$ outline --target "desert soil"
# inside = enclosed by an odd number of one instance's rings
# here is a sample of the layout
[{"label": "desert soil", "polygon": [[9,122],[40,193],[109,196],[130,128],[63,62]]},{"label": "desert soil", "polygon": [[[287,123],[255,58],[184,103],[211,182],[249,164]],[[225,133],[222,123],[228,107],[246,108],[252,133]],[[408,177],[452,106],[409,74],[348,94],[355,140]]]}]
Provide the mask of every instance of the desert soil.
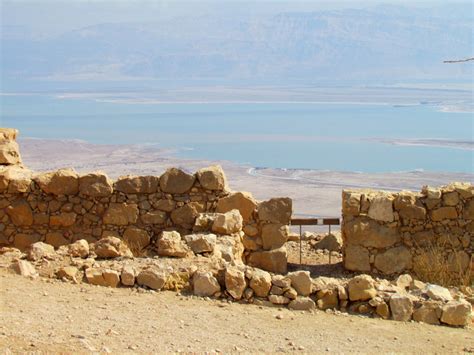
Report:
[{"label": "desert soil", "polygon": [[61,352],[70,353],[111,352],[115,353],[192,351],[197,352],[288,352],[431,353],[458,353],[474,351],[474,330],[435,326],[417,323],[404,323],[317,311],[312,313],[291,311],[285,309],[233,303],[178,295],[172,292],[138,292],[134,289],[126,288],[113,289],[85,284],[76,285],[48,279],[30,279],[11,274],[4,269],[0,269],[0,293],[1,305],[0,330],[0,353],[31,353]]}]

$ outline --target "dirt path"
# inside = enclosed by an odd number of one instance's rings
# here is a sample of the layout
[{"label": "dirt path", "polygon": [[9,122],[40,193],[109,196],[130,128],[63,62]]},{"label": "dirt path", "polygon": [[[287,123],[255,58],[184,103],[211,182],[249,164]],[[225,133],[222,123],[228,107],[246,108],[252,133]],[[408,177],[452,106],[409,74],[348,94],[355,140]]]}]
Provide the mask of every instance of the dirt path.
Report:
[{"label": "dirt path", "polygon": [[0,270],[0,296],[1,304],[0,327],[0,353],[49,352],[87,353],[96,351],[117,353],[138,352],[216,351],[229,352],[243,351],[248,352],[341,352],[384,353],[391,352],[414,353],[461,353],[465,351],[474,351],[474,329],[459,329],[415,323],[404,323],[352,316],[320,313],[295,312],[283,309],[240,304],[230,304],[218,301],[179,296],[171,292],[138,292],[129,288],[111,289],[84,284],[75,285],[53,280],[31,280]]}]

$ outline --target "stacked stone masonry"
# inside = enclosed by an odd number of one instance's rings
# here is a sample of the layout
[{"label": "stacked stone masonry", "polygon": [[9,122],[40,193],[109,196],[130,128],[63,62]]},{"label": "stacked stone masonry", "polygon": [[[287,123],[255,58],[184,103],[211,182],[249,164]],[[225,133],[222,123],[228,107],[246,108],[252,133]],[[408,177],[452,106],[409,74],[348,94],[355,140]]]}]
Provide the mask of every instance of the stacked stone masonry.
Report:
[{"label": "stacked stone masonry", "polygon": [[458,277],[470,278],[467,282],[472,284],[474,275],[473,264],[474,236],[474,186],[469,183],[453,183],[439,188],[425,186],[420,193],[405,191],[395,193],[369,190],[345,190],[342,194],[343,205],[342,210],[342,233],[344,245],[343,260],[345,268],[354,271],[387,275],[395,275],[403,273],[409,273],[421,279],[430,279],[430,273],[445,273],[454,280]]},{"label": "stacked stone masonry", "polygon": [[233,192],[228,190],[225,176],[220,166],[204,168],[193,174],[174,168],[168,169],[162,176],[124,176],[115,181],[110,180],[104,173],[96,172],[80,175],[70,168],[44,173],[33,173],[22,166],[16,141],[17,131],[13,129],[0,129],[0,245],[10,245],[25,251],[32,243],[42,241],[56,248],[83,239],[92,243],[106,237],[114,237],[125,240],[135,255],[183,257],[190,253],[212,253],[217,240],[224,257],[232,254],[246,264],[279,273],[285,273],[287,269],[287,253],[285,246],[289,232],[289,224],[292,212],[292,201],[288,198],[277,198],[258,203],[249,192]]}]

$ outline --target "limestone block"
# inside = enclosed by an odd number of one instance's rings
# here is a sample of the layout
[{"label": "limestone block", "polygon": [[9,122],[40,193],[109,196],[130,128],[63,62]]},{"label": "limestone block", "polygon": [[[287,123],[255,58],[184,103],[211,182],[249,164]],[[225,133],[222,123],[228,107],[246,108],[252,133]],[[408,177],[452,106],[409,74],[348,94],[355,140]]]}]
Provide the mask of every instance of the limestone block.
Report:
[{"label": "limestone block", "polygon": [[410,252],[406,247],[402,246],[397,246],[399,247],[391,248],[382,253],[377,254],[375,258],[374,266],[380,271],[385,274],[399,273],[412,268],[412,256]]},{"label": "limestone block", "polygon": [[31,261],[36,261],[40,260],[44,258],[50,258],[54,257],[55,254],[54,247],[48,244],[41,242],[36,242],[30,246],[27,255],[27,259]]},{"label": "limestone block", "polygon": [[90,250],[88,242],[84,239],[80,239],[73,243],[68,246],[68,252],[70,256],[75,257],[85,258],[88,257]]},{"label": "limestone block", "polygon": [[142,270],[137,274],[136,280],[137,284],[141,286],[145,286],[151,289],[156,290],[161,290],[164,286],[166,282],[167,278],[165,273],[157,268],[151,267],[152,268]]},{"label": "limestone block", "polygon": [[166,220],[167,220],[167,216],[166,212],[158,210],[154,210],[156,211],[150,211],[140,216],[141,221],[145,224],[165,224]]},{"label": "limestone block", "polygon": [[11,128],[0,128],[0,142],[2,142],[15,141],[17,137],[19,132],[17,129]]},{"label": "limestone block", "polygon": [[14,236],[14,241],[13,246],[18,249],[23,251],[27,249],[32,244],[41,240],[41,235],[37,234],[31,234],[19,233]]},{"label": "limestone block", "polygon": [[178,208],[171,213],[171,219],[175,225],[186,227],[192,227],[194,224],[196,219],[199,214],[198,207],[197,209],[197,204],[190,203]]},{"label": "limestone block", "polygon": [[21,157],[19,151],[19,145],[14,141],[2,141],[4,142],[0,142],[0,165],[21,165]]},{"label": "limestone block", "polygon": [[212,296],[221,291],[220,285],[215,277],[210,272],[196,271],[193,276],[193,284],[194,294],[198,296],[207,297]]},{"label": "limestone block", "polygon": [[217,240],[217,236],[214,234],[192,234],[185,236],[185,240],[187,244],[193,252],[197,254],[209,252],[213,252],[216,245]]},{"label": "limestone block", "polygon": [[370,262],[370,258],[369,251],[365,248],[361,246],[357,245],[348,244],[345,248],[344,253],[344,257],[343,261],[344,263],[344,267],[349,270],[356,271],[371,271]]},{"label": "limestone block", "polygon": [[410,297],[403,295],[395,294],[390,297],[390,302],[389,300],[390,307],[392,314],[392,319],[399,321],[408,321],[412,318],[413,310],[413,303]]},{"label": "limestone block", "polygon": [[49,221],[50,226],[53,227],[67,227],[71,226],[75,223],[77,215],[73,212],[65,212],[67,213],[62,213],[58,215],[54,215],[50,216]]},{"label": "limestone block", "polygon": [[345,222],[343,227],[345,239],[347,244],[361,245],[365,247],[382,248],[390,247],[401,240],[401,236],[395,228],[391,228],[380,224],[374,221],[364,217],[360,217],[348,222]]},{"label": "limestone block", "polygon": [[158,191],[159,181],[160,181],[159,177],[153,176],[122,176],[115,182],[114,186],[117,191],[127,194],[150,194],[154,193]]},{"label": "limestone block", "polygon": [[84,175],[79,178],[79,194],[96,198],[107,197],[111,195],[113,191],[112,181],[109,179],[105,173],[97,172]]},{"label": "limestone block", "polygon": [[234,299],[239,300],[242,298],[244,290],[246,289],[246,281],[244,272],[235,267],[227,267],[225,273],[225,284],[227,292],[231,295]]},{"label": "limestone block", "polygon": [[288,304],[288,308],[292,310],[296,310],[307,311],[312,310],[316,308],[316,304],[315,303],[311,298],[307,297],[297,297],[297,298],[293,300]]},{"label": "limestone block", "polygon": [[166,171],[160,178],[160,183],[161,191],[172,194],[182,194],[187,192],[191,189],[194,184],[195,180],[195,176],[187,173],[179,169],[171,168]]},{"label": "limestone block", "polygon": [[309,271],[294,271],[296,272],[292,272],[287,275],[288,277],[291,281],[291,287],[292,287],[297,291],[298,295],[304,296],[308,296],[311,294],[312,288],[312,279],[311,279]]},{"label": "limestone block", "polygon": [[274,198],[267,201],[261,202],[258,206],[258,216],[261,221],[267,221],[267,222],[284,224],[288,225],[290,222],[292,214],[292,200],[289,198]]},{"label": "limestone block", "polygon": [[107,237],[101,239],[95,243],[94,250],[98,258],[113,258],[121,256],[126,257],[133,257],[133,255],[129,248],[123,243],[123,241],[118,238],[114,237]]},{"label": "limestone block", "polygon": [[46,234],[45,238],[45,242],[51,245],[56,248],[58,248],[61,246],[69,244],[69,240],[64,236],[64,233],[60,232],[51,232]]},{"label": "limestone block", "polygon": [[34,178],[35,181],[45,193],[49,194],[58,195],[76,195],[79,190],[79,177],[77,173],[72,169],[60,169],[60,170],[52,172],[45,173],[37,175]]},{"label": "limestone block", "polygon": [[342,199],[343,203],[342,207],[343,215],[351,215],[355,216],[359,215],[360,209],[360,205],[361,195],[360,193],[344,190],[343,189],[342,195]]},{"label": "limestone block", "polygon": [[163,256],[184,258],[188,254],[189,250],[187,246],[183,240],[178,232],[174,231],[168,232],[170,231],[164,231],[156,242],[158,255]]},{"label": "limestone block", "polygon": [[447,192],[442,194],[443,204],[446,206],[455,206],[460,202],[460,198],[458,193],[455,191],[451,191],[453,192]]},{"label": "limestone block", "polygon": [[285,247],[280,248],[268,251],[254,252],[250,254],[247,261],[249,265],[271,272],[283,274],[287,272],[287,251]]},{"label": "limestone block", "polygon": [[343,243],[342,237],[340,232],[333,232],[330,234],[328,234],[324,236],[321,240],[317,242],[314,246],[315,249],[321,249],[331,251],[335,251],[339,252],[341,250]]},{"label": "limestone block", "polygon": [[364,275],[359,275],[352,278],[348,283],[348,289],[349,299],[352,301],[363,301],[368,300],[375,297],[376,295],[375,282],[371,276],[362,274]]},{"label": "limestone block", "polygon": [[243,219],[238,210],[232,210],[222,214],[217,214],[215,219],[212,225],[212,231],[216,233],[223,234],[230,234],[237,233],[241,231],[243,226]]},{"label": "limestone block", "polygon": [[212,255],[218,259],[223,259],[230,263],[243,264],[243,257],[244,247],[242,243],[240,235],[233,235],[231,236],[218,236],[216,244],[214,251]]},{"label": "limestone block", "polygon": [[16,273],[19,275],[26,277],[34,277],[38,275],[37,271],[31,263],[25,260],[17,260],[11,265],[11,269]]},{"label": "limestone block", "polygon": [[440,221],[448,219],[454,219],[458,218],[458,215],[455,207],[442,207],[432,210],[431,215],[432,222],[433,221]]},{"label": "limestone block", "polygon": [[393,207],[393,197],[389,194],[380,194],[373,198],[370,202],[370,207],[368,212],[368,216],[373,219],[378,221],[387,222],[391,222],[394,220]]},{"label": "limestone block", "polygon": [[427,284],[424,290],[422,291],[432,300],[437,301],[441,301],[445,302],[453,300],[453,298],[450,292],[447,288],[438,285],[432,284]]},{"label": "limestone block", "polygon": [[150,236],[147,231],[133,226],[129,226],[124,232],[123,237],[124,242],[133,250],[141,250],[147,247],[150,243]]},{"label": "limestone block", "polygon": [[471,314],[472,310],[472,307],[470,303],[464,300],[459,300],[457,301],[451,301],[444,305],[442,308],[441,322],[451,325],[456,326],[465,326],[469,324],[472,316]]},{"label": "limestone block", "polygon": [[249,285],[252,289],[257,297],[267,297],[271,288],[272,284],[272,280],[271,276],[268,272],[261,270],[256,269],[253,273]]},{"label": "limestone block", "polygon": [[413,319],[418,322],[422,322],[428,324],[440,324],[440,319],[442,311],[441,305],[437,302],[428,301],[423,303],[419,308],[415,309],[413,315]]},{"label": "limestone block", "polygon": [[280,224],[265,224],[262,228],[262,234],[263,248],[266,250],[276,249],[281,247],[287,242],[289,234],[289,226]]},{"label": "limestone block", "polygon": [[474,198],[471,198],[466,202],[464,206],[463,215],[464,219],[474,220]]},{"label": "limestone block", "polygon": [[133,266],[129,265],[124,265],[121,272],[121,283],[126,286],[134,286],[136,278],[136,272]]},{"label": "limestone block", "polygon": [[221,213],[225,213],[234,209],[238,209],[245,223],[252,219],[253,212],[254,212],[257,206],[257,202],[256,201],[249,192],[236,192],[229,195],[218,200],[216,212]]},{"label": "limestone block", "polygon": [[318,298],[316,303],[319,309],[325,310],[326,309],[334,309],[338,307],[339,303],[338,294],[337,290],[333,289],[329,289],[327,290],[321,290],[317,292],[317,298]]},{"label": "limestone block", "polygon": [[226,177],[223,170],[221,166],[217,165],[212,166],[198,170],[196,174],[199,182],[204,189],[209,190],[213,190],[222,191],[226,189],[227,182]]},{"label": "limestone block", "polygon": [[7,207],[6,212],[11,219],[14,225],[19,226],[29,226],[33,224],[34,219],[32,210],[30,206],[27,201],[23,199],[19,199],[12,203],[12,205]]},{"label": "limestone block", "polygon": [[113,225],[127,225],[136,223],[138,218],[138,208],[136,204],[118,203],[111,203],[105,213],[103,217],[103,223]]}]

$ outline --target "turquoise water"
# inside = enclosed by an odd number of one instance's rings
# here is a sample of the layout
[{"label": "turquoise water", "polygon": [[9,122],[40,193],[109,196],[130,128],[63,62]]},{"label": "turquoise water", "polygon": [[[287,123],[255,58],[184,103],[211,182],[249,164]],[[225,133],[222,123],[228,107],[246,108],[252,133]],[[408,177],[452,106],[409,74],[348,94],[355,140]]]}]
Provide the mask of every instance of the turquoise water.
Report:
[{"label": "turquoise water", "polygon": [[448,147],[396,145],[381,142],[385,139],[442,139],[473,142],[473,113],[459,113],[439,112],[433,107],[424,105],[397,107],[388,105],[314,104],[167,104],[155,105],[103,103],[90,100],[68,99],[56,99],[46,96],[2,96],[1,125],[19,128],[22,136],[57,139],[73,138],[101,144],[138,144],[151,143],[163,148],[178,148],[177,156],[230,161],[262,167],[374,172],[425,170],[430,171],[462,172],[473,173],[473,150],[460,149]]}]

